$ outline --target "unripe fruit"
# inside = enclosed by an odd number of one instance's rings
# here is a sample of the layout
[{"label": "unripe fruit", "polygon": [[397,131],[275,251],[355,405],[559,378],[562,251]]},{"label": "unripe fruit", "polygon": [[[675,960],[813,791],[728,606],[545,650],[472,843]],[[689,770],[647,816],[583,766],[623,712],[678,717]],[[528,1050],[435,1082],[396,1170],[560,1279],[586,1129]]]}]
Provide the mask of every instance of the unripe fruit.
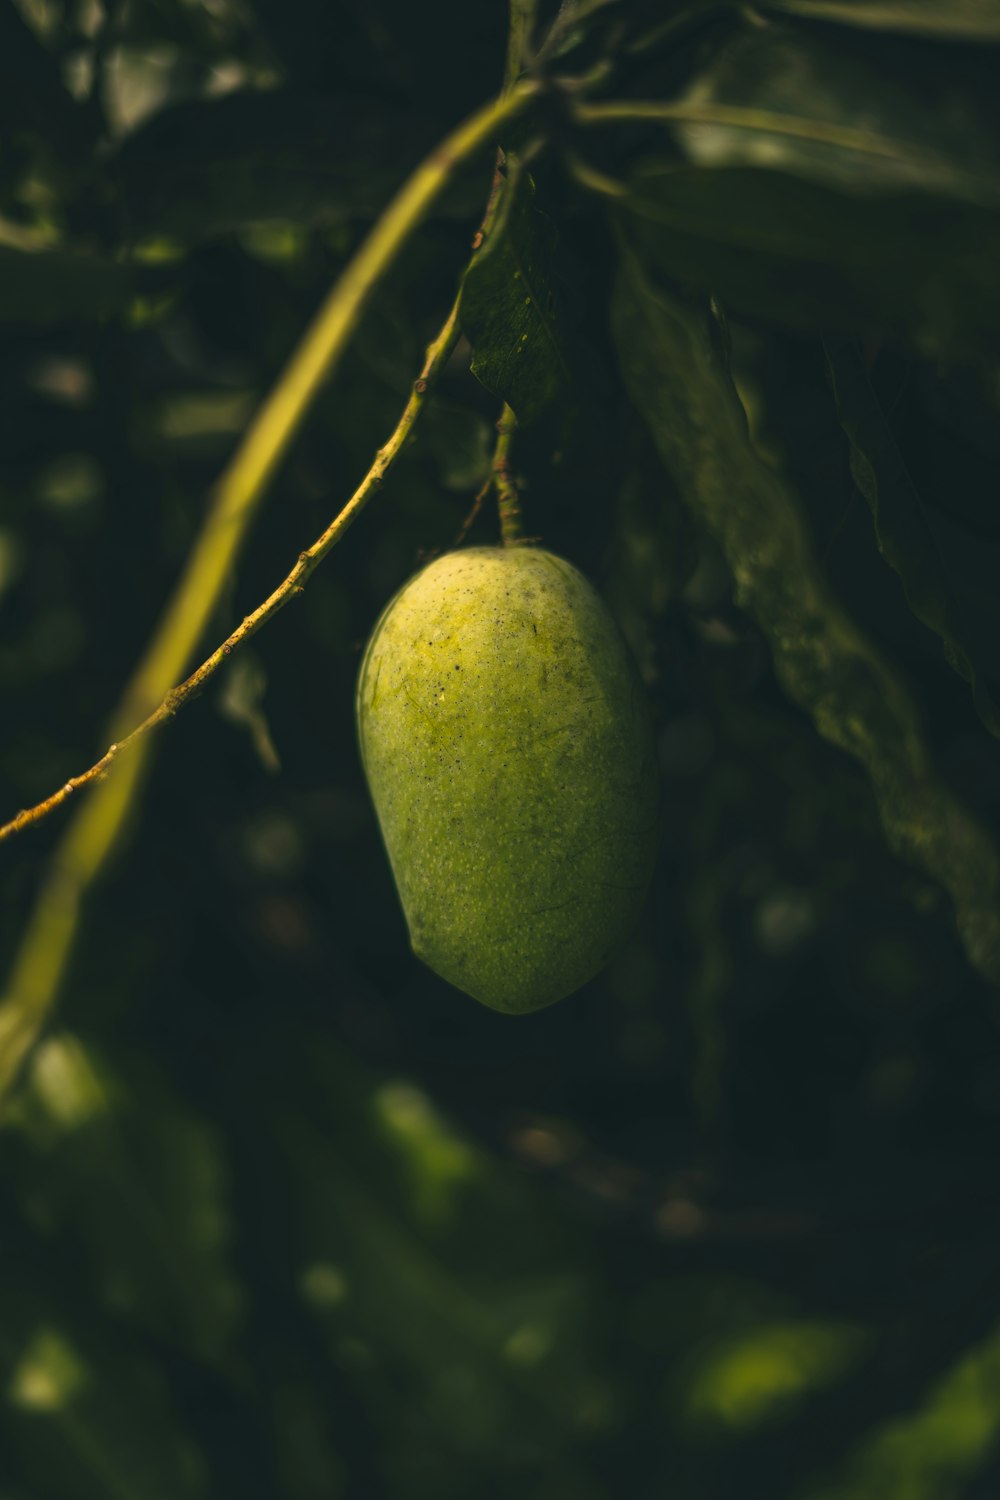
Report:
[{"label": "unripe fruit", "polygon": [[488,1006],[510,1013],[528,1012],[563,998],[599,971],[638,916],[656,852],[659,792],[648,706],[633,659],[604,602],[574,566],[547,551],[515,546],[471,548],[443,555],[410,580],[387,606],[368,641],[358,680],[357,715],[362,759],[415,953],[441,976]]}]

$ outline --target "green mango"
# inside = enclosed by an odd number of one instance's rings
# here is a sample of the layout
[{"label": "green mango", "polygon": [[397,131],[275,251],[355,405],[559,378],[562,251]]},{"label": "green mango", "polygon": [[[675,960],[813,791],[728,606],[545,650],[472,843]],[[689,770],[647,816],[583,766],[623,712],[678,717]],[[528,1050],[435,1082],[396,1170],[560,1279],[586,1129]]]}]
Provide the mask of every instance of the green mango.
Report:
[{"label": "green mango", "polygon": [[607,607],[586,579],[568,562],[543,549],[475,547],[445,554],[416,574],[386,606],[368,642],[359,675],[356,706],[362,760],[415,953],[443,978],[490,1007],[512,1014],[533,1011],[570,994],[601,969],[638,918],[658,844],[659,789],[649,708],[634,661]]}]

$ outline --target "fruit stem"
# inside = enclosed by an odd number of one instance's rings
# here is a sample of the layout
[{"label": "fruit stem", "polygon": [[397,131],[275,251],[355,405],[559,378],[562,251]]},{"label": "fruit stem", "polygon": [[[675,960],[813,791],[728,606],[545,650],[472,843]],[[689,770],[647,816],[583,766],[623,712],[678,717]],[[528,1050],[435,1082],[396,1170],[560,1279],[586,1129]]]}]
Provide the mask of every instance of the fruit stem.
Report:
[{"label": "fruit stem", "polygon": [[510,455],[513,438],[517,425],[515,414],[506,403],[497,425],[498,436],[492,463],[493,484],[496,490],[502,541],[504,546],[517,545],[522,539],[522,525],[519,495],[510,471]]}]

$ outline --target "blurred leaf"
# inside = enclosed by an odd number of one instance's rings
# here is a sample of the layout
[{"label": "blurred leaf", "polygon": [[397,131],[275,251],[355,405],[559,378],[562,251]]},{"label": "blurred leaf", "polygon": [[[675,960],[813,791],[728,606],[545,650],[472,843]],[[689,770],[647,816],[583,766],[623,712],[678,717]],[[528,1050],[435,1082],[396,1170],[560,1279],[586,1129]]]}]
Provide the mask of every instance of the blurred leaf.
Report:
[{"label": "blurred leaf", "polygon": [[0,319],[19,324],[46,324],[73,321],[92,321],[127,312],[140,295],[163,284],[163,273],[146,267],[54,250],[24,251],[0,244]]},{"label": "blurred leaf", "polygon": [[1000,1337],[995,1329],[932,1385],[919,1409],[903,1413],[862,1442],[843,1466],[834,1484],[809,1485],[800,1500],[876,1500],[905,1495],[908,1500],[948,1500],[965,1492],[964,1482],[979,1472],[985,1459],[995,1452],[1000,1427]]},{"label": "blurred leaf", "polygon": [[158,458],[176,461],[180,453],[186,457],[194,453],[214,457],[229,453],[237,436],[246,429],[258,398],[256,392],[244,390],[172,390],[142,416],[138,434],[146,450]]},{"label": "blurred leaf", "polygon": [[84,1306],[69,1306],[65,1288],[53,1285],[22,1259],[12,1257],[9,1241],[5,1246],[6,1285],[0,1296],[0,1432],[3,1444],[3,1482],[22,1480],[32,1495],[59,1496],[61,1500],[202,1500],[209,1495],[204,1460],[173,1409],[165,1380],[154,1361],[129,1348],[119,1332]]},{"label": "blurred leaf", "polygon": [[65,159],[75,160],[93,144],[93,117],[77,105],[63,83],[56,59],[44,46],[11,0],[0,0],[0,122],[5,130],[24,131],[28,126],[57,147]]},{"label": "blurred leaf", "polygon": [[[158,113],[125,139],[109,167],[119,187],[126,224],[133,238],[167,237],[191,244],[259,222],[288,220],[298,226],[335,224],[377,215],[409,172],[444,131],[434,119],[369,96],[302,94],[289,90],[243,92],[173,105]],[[469,179],[446,196],[438,211],[463,213],[482,199],[482,184]]]},{"label": "blurred leaf", "polygon": [[681,282],[713,292],[734,310],[803,330],[860,332],[866,330],[897,331],[928,352],[995,352],[1000,334],[1000,288],[993,270],[1000,256],[1000,215],[976,207],[910,194],[864,200],[772,171],[746,168],[696,169],[650,158],[633,169],[627,208],[634,221],[633,240],[644,261]]},{"label": "blurred leaf", "polygon": [[[308,1064],[298,1070],[299,1097],[295,1107],[282,1102],[275,1129],[297,1189],[297,1214],[304,1227],[303,1295],[335,1359],[369,1390],[379,1421],[393,1418],[378,1394],[386,1382],[409,1391],[420,1414],[419,1432],[385,1431],[396,1461],[443,1445],[454,1461],[488,1453],[511,1480],[556,1453],[570,1475],[581,1466],[573,1446],[606,1420],[604,1385],[587,1360],[587,1283],[572,1254],[546,1254],[552,1231],[535,1196],[435,1111],[422,1090],[396,1082],[377,1090],[331,1048],[312,1048]],[[463,1495],[460,1467],[444,1493]],[[503,1235],[503,1256],[491,1256],[487,1247]],[[349,1126],[350,1151],[342,1146]]]},{"label": "blurred leaf", "polygon": [[895,32],[908,32],[937,38],[987,42],[1000,40],[1000,6],[996,0],[765,0],[763,10],[781,10],[808,19],[837,22],[862,28]]},{"label": "blurred leaf", "polygon": [[697,558],[697,545],[690,510],[682,503],[644,429],[629,434],[630,447],[617,501],[610,573],[603,589],[634,653],[650,678],[656,673],[654,635],[657,622],[693,571]]},{"label": "blurred leaf", "polygon": [[784,1320],[743,1329],[707,1343],[694,1364],[687,1406],[692,1422],[717,1424],[741,1430],[772,1422],[788,1415],[788,1409],[813,1391],[842,1380],[864,1351],[867,1340],[864,1329],[843,1323]]},{"label": "blurred leaf", "polygon": [[571,383],[571,340],[557,274],[557,235],[553,222],[535,206],[535,185],[526,170],[516,172],[505,186],[500,213],[490,235],[473,260],[464,276],[460,312],[461,325],[473,348],[472,371],[487,389],[512,407],[521,425],[529,425]]},{"label": "blurred leaf", "polygon": [[465,407],[435,398],[428,406],[422,418],[417,453],[428,453],[437,466],[440,482],[449,490],[461,492],[475,491],[488,474],[494,436],[488,422],[478,414]]},{"label": "blurred leaf", "polygon": [[923,497],[930,504],[982,538],[1000,543],[1000,514],[996,478],[1000,465],[1000,426],[995,373],[959,366],[943,367],[939,361],[921,361],[904,350],[882,347],[871,364],[870,380],[910,472],[919,475]]},{"label": "blurred leaf", "polygon": [[[775,24],[743,26],[715,45],[709,60],[680,95],[682,102],[710,111],[714,107],[745,112],[742,123],[680,123],[677,132],[689,158],[707,168],[751,166],[789,173],[855,193],[924,192],[996,208],[1000,202],[1000,122],[992,69],[982,68],[977,55],[960,54],[950,69],[940,69],[937,52],[911,50],[902,56],[860,48],[855,39]],[[788,132],[768,129],[768,116],[779,116],[794,128]]]},{"label": "blurred leaf", "polygon": [[231,1233],[226,1197],[225,1166],[218,1141],[203,1120],[171,1102],[156,1077],[146,1072],[140,1089],[129,1087],[67,1034],[50,1038],[39,1048],[10,1120],[23,1143],[17,1158],[17,1183],[22,1196],[35,1199],[50,1232],[74,1235],[91,1256],[97,1293],[105,1305],[164,1339],[211,1361],[225,1361],[241,1300],[228,1259]]},{"label": "blurred leaf", "polygon": [[705,314],[652,282],[625,241],[614,306],[615,329],[625,381],[684,497],[722,546],[735,580],[737,601],[754,617],[770,643],[777,673],[788,694],[812,715],[820,732],[864,763],[872,781],[885,830],[892,846],[929,873],[948,890],[968,956],[984,975],[1000,985],[1000,860],[987,834],[933,774],[915,709],[897,676],[832,595],[816,561],[796,495],[784,477],[764,463],[748,441],[745,416],[717,352]]},{"label": "blurred leaf", "polygon": [[978,57],[964,55],[947,71],[925,49],[912,56],[862,50],[857,43],[780,24],[743,27],[722,38],[680,95],[680,103],[710,116],[704,122],[674,123],[679,145],[698,171],[663,152],[633,157],[625,203],[636,217],[635,233],[649,259],[672,277],[714,291],[733,309],[804,329],[877,327],[901,332],[930,350],[995,348],[1000,327],[1000,298],[991,268],[1000,252],[1000,119],[991,74]]},{"label": "blurred leaf", "polygon": [[995,616],[995,589],[983,602],[994,607],[994,615],[974,623],[970,607],[970,580],[966,572],[950,567],[927,508],[904,463],[885,416],[873,390],[859,348],[852,342],[829,340],[826,345],[828,366],[843,427],[851,445],[851,472],[872,513],[880,550],[900,577],[913,612],[943,640],[948,661],[971,686],[979,715],[992,733],[1000,737],[1000,710],[989,682],[995,667],[996,643],[1000,636],[1000,617]]}]

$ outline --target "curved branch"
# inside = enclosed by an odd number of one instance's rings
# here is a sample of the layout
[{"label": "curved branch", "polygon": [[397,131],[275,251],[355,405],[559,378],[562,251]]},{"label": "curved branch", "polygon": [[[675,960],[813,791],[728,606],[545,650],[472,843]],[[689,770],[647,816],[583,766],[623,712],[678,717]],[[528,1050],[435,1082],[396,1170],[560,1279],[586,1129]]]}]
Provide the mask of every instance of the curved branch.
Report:
[{"label": "curved branch", "polygon": [[229,657],[290,601],[300,595],[308,578],[354,521],[385,478],[419,418],[432,388],[455,346],[458,335],[458,298],[436,339],[428,347],[422,369],[394,432],[376,455],[374,461],[349,501],[312,545],[300,553],[296,563],[278,587],[179,685],[171,689],[144,720],[109,748],[91,767],[71,779],[42,802],[23,810],[0,827],[0,843],[52,813],[78,791],[104,778],[114,762],[135,746],[143,736],[172,718],[189,700],[198,695]]},{"label": "curved branch", "polygon": [[[171,693],[214,608],[259,500],[319,389],[331,373],[376,285],[457,169],[533,103],[541,86],[527,79],[460,125],[417,169],[379,219],[332,290],[218,484],[214,503],[173,596],[111,728],[115,747],[82,784],[112,772],[85,803],[58,848],[17,953],[7,992],[0,1001],[0,1096],[8,1090],[50,1010],[74,941],[82,898],[106,860],[124,824],[140,782],[148,740],[146,732],[131,734],[136,723],[177,712],[177,693]],[[360,510],[357,495],[316,545],[326,547],[311,562],[310,571]],[[262,606],[268,619],[301,585],[301,573],[277,602],[274,595]],[[56,795],[55,807],[74,793],[70,781]],[[263,623],[263,617],[252,628],[243,621],[241,642]],[[119,764],[115,764],[126,742],[134,748]],[[192,696],[203,677],[186,694]]]}]

